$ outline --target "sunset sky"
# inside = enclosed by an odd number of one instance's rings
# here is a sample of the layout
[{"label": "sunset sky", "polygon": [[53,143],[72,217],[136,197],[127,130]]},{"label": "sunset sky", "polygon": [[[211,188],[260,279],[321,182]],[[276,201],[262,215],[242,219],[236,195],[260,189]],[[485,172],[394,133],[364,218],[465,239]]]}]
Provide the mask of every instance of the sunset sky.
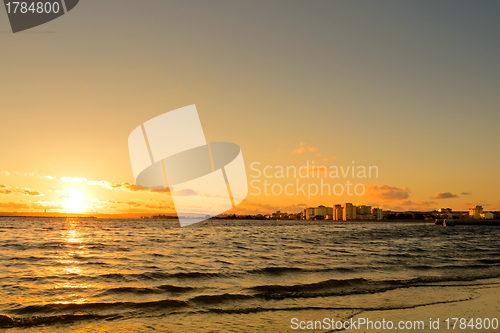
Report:
[{"label": "sunset sky", "polygon": [[[500,157],[498,153],[500,113],[500,2],[496,1],[243,1],[85,0],[66,15],[44,25],[12,35],[4,8],[0,9],[1,70],[0,79],[0,135],[0,212],[61,212],[117,214],[141,214],[176,213],[169,193],[144,190],[135,186],[128,153],[127,137],[134,128],[157,115],[195,103],[208,141],[236,142],[242,149],[249,182],[255,179],[251,164],[258,161],[262,167],[319,165],[324,167],[377,166],[378,178],[348,180],[366,185],[364,196],[256,196],[251,188],[248,198],[231,213],[267,213],[277,210],[297,212],[308,206],[353,202],[399,210],[432,210],[443,206],[463,211],[478,203],[488,210],[500,210]],[[296,179],[268,179],[269,183],[286,185]],[[300,179],[302,183],[320,183],[316,179]],[[323,179],[333,184],[347,179]]]}]

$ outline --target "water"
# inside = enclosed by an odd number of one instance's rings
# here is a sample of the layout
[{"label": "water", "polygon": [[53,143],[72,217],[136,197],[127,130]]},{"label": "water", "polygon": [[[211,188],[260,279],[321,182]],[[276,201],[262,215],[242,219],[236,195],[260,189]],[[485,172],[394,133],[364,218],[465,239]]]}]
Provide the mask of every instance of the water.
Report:
[{"label": "water", "polygon": [[294,317],[325,317],[347,318],[363,310],[403,308],[470,298],[470,294],[457,292],[445,287],[500,277],[500,228],[492,226],[459,226],[452,228],[419,223],[358,223],[290,221],[211,221],[179,229],[177,221],[162,220],[62,219],[30,218],[0,218],[0,327],[15,327],[11,331],[35,332],[98,331],[148,331],[153,330],[182,332],[205,331],[283,331],[290,327],[290,319]]}]

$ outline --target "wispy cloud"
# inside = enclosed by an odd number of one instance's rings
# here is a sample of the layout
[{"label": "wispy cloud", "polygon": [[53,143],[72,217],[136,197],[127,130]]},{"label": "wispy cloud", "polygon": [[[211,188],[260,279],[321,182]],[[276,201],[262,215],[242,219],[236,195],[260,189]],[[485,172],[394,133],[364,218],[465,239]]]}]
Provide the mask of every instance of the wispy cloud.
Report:
[{"label": "wispy cloud", "polygon": [[[299,146],[299,148],[293,150],[292,153],[293,154],[301,154],[307,151],[308,152],[314,152],[318,151],[318,148],[309,146],[306,143],[302,142],[301,142]],[[318,153],[317,155],[319,156]]]},{"label": "wispy cloud", "polygon": [[5,194],[9,195],[14,193],[11,191],[9,186],[7,185],[1,185],[0,183],[0,194]]},{"label": "wispy cloud", "polygon": [[462,192],[461,195],[472,195],[472,193],[468,192]]},{"label": "wispy cloud", "polygon": [[17,188],[13,189],[9,186],[0,184],[0,194],[9,194],[7,195],[14,194],[18,194],[28,196],[44,196],[45,194],[41,192],[32,190],[33,189],[27,188]]},{"label": "wispy cloud", "polygon": [[431,201],[418,201],[404,200],[403,202],[399,203],[401,206],[405,207],[406,210],[423,210],[431,208],[434,208],[435,205],[437,205],[437,202]]},{"label": "wispy cloud", "polygon": [[27,177],[40,177],[40,175],[34,172],[30,172],[28,173],[24,173],[24,176]]},{"label": "wispy cloud", "polygon": [[429,198],[434,199],[443,199],[458,198],[458,196],[453,194],[449,192],[439,192],[441,193],[437,193],[431,197]]},{"label": "wispy cloud", "polygon": [[175,195],[180,196],[195,196],[199,194],[199,193],[191,189],[181,189],[183,190],[175,191],[174,193]]},{"label": "wispy cloud", "polygon": [[6,203],[0,202],[0,206],[1,208],[14,209],[29,209],[30,207],[30,205],[25,203],[18,203],[10,202]]},{"label": "wispy cloud", "polygon": [[17,194],[21,194],[27,196],[44,196],[45,194],[41,192],[32,190],[33,189],[27,188],[16,188],[15,193]]},{"label": "wispy cloud", "polygon": [[390,201],[401,200],[406,200],[409,198],[410,190],[408,187],[399,188],[386,185],[365,185],[366,191],[366,196],[382,200]]},{"label": "wispy cloud", "polygon": [[10,175],[9,171],[0,171],[0,176],[10,176]]},{"label": "wispy cloud", "polygon": [[101,181],[94,181],[92,180],[87,182],[88,185],[100,186],[101,187],[109,190],[122,191],[145,191],[157,193],[170,193],[170,188],[159,187],[157,188],[145,188],[138,185],[127,183],[116,183],[103,180]]}]

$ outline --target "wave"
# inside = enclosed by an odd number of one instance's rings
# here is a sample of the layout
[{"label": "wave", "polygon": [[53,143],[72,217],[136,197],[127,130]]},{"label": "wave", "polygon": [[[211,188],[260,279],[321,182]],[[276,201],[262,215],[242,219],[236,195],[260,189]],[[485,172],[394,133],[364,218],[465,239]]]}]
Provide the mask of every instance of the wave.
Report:
[{"label": "wave", "polygon": [[36,314],[59,313],[84,312],[87,311],[107,311],[119,309],[126,310],[144,308],[157,308],[161,309],[180,308],[188,306],[186,301],[184,301],[165,299],[165,300],[142,302],[134,302],[130,301],[120,302],[104,302],[82,303],[54,303],[35,305],[31,305],[9,310],[8,313],[16,315],[32,315]]},{"label": "wave", "polygon": [[[224,272],[179,272],[173,273],[157,271],[149,271],[141,273],[109,273],[97,275],[88,275],[72,274],[45,276],[30,276],[20,277],[19,279],[25,281],[46,281],[63,279],[78,282],[92,281],[101,282],[110,281],[115,282],[136,282],[141,281],[184,280],[221,279],[228,279],[245,277],[249,275],[261,275],[268,276],[293,275],[315,273],[359,273],[364,271],[383,270],[393,270],[395,266],[389,261],[378,261],[379,265],[367,266],[348,266],[328,268],[309,268],[291,267],[271,266],[240,271]],[[401,268],[422,271],[437,270],[435,271],[460,270],[469,271],[468,274],[472,273],[481,277],[480,270],[485,270],[492,271],[487,274],[494,273],[500,266],[500,259],[479,259],[470,263],[464,265],[456,264],[444,264],[430,265],[422,264],[402,263],[397,267]],[[110,264],[97,260],[93,260],[88,262],[83,262],[82,265],[110,266]],[[29,261],[37,261],[37,258],[30,256]]]},{"label": "wave", "polygon": [[173,293],[183,293],[192,291],[198,288],[190,287],[183,287],[171,285],[163,285],[159,286],[146,288],[144,287],[122,287],[112,288],[105,291],[99,294],[99,296],[111,295],[116,294],[139,294],[137,295],[146,294],[150,294]]},{"label": "wave", "polygon": [[28,327],[44,325],[58,324],[71,323],[77,321],[89,320],[102,319],[111,320],[118,319],[124,316],[118,314],[110,315],[81,314],[69,314],[49,316],[41,316],[19,317],[4,315],[0,315],[0,328]]},{"label": "wave", "polygon": [[373,294],[396,289],[414,287],[418,286],[420,287],[428,285],[432,283],[466,281],[473,281],[481,279],[496,278],[500,276],[496,271],[490,274],[485,273],[480,276],[436,276],[420,277],[412,279],[400,280],[370,280],[362,278],[346,279],[342,280],[336,279],[331,279],[319,282],[306,284],[284,285],[264,285],[247,288],[246,290],[253,293],[253,297],[257,298],[272,299],[301,298],[340,296],[358,294]]}]

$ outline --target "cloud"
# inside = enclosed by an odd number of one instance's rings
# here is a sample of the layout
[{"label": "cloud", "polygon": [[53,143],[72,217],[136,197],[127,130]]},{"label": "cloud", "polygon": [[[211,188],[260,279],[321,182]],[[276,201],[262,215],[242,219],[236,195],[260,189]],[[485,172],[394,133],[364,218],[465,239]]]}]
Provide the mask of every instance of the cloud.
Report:
[{"label": "cloud", "polygon": [[144,207],[151,209],[173,209],[174,207],[170,205],[147,205]]},{"label": "cloud", "polygon": [[301,154],[307,151],[311,152],[315,152],[318,151],[318,148],[309,146],[305,143],[301,142],[298,148],[292,151],[292,154]]},{"label": "cloud", "polygon": [[0,208],[15,209],[29,209],[30,207],[31,206],[25,203],[13,203],[15,202],[4,203],[0,202]]},{"label": "cloud", "polygon": [[127,183],[117,183],[106,181],[91,181],[93,180],[87,182],[88,185],[100,186],[105,189],[119,191],[119,190],[126,191],[144,191],[156,193],[170,193],[171,189],[163,187],[152,188],[148,188],[142,187],[138,185]]},{"label": "cloud", "polygon": [[453,194],[449,192],[439,192],[441,193],[437,193],[430,198],[433,199],[445,199],[454,198],[458,198],[458,196]]},{"label": "cloud", "polygon": [[16,194],[21,194],[27,196],[42,196],[46,195],[42,193],[41,192],[32,190],[28,188],[23,188],[25,189],[19,188],[18,187],[15,191]]},{"label": "cloud", "polygon": [[33,189],[27,188],[17,188],[13,190],[12,191],[8,185],[1,185],[0,183],[0,193],[3,194],[19,194],[27,196],[42,196],[46,195],[41,192],[32,190]]},{"label": "cloud", "polygon": [[13,192],[8,185],[4,185],[0,184],[0,194],[5,194],[9,195],[14,193]]},{"label": "cloud", "polygon": [[399,204],[406,205],[433,205],[438,204],[437,202],[433,201],[416,201],[406,200],[402,202]]},{"label": "cloud", "polygon": [[0,171],[0,176],[10,176],[10,173],[7,171]]},{"label": "cloud", "polygon": [[65,177],[61,177],[61,180],[69,182],[85,182],[88,180],[85,178],[79,178]]},{"label": "cloud", "polygon": [[403,202],[399,203],[402,206],[404,206],[406,210],[422,210],[432,208],[439,203],[432,201],[418,201],[404,200]]},{"label": "cloud", "polygon": [[181,189],[183,190],[175,191],[174,193],[175,195],[180,196],[195,196],[199,194],[199,193],[191,189]]},{"label": "cloud", "polygon": [[10,187],[6,185],[1,185],[0,183],[0,194],[5,194],[9,195],[13,193],[11,190],[9,190]]},{"label": "cloud", "polygon": [[477,205],[484,206],[493,206],[493,205],[484,201],[480,201],[482,202],[466,202],[462,204],[462,206],[469,207],[473,207]]},{"label": "cloud", "polygon": [[399,188],[386,185],[380,185],[382,186],[374,185],[365,185],[366,193],[369,197],[372,197],[377,199],[389,201],[400,200],[408,200],[410,191],[408,187]]},{"label": "cloud", "polygon": [[64,207],[64,205],[62,203],[58,202],[52,202],[44,200],[40,200],[30,206],[33,209],[43,209],[48,207],[51,208],[58,208],[63,209]]},{"label": "cloud", "polygon": [[472,195],[472,193],[468,192],[462,192],[461,195]]},{"label": "cloud", "polygon": [[54,179],[58,177],[47,175],[43,177],[49,179]]}]

